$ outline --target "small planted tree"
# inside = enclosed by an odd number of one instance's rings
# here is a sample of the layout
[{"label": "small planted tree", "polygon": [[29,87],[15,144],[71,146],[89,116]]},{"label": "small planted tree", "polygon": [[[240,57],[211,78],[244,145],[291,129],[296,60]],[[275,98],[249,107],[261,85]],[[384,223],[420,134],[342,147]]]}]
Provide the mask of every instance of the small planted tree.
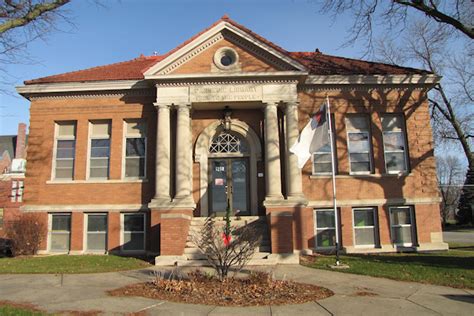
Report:
[{"label": "small planted tree", "polygon": [[11,240],[11,251],[13,256],[26,255],[32,255],[36,254],[46,234],[47,227],[44,222],[40,220],[36,214],[23,214],[15,219],[5,223],[5,230],[7,238]]},{"label": "small planted tree", "polygon": [[226,214],[224,218],[225,222],[224,227],[220,227],[216,223],[215,217],[209,217],[206,221],[201,233],[193,236],[193,241],[205,256],[209,264],[215,269],[218,278],[222,281],[227,277],[230,270],[240,271],[249,262],[260,242],[261,238],[255,228],[248,225],[238,227],[231,224],[231,212],[229,200],[227,204]]}]

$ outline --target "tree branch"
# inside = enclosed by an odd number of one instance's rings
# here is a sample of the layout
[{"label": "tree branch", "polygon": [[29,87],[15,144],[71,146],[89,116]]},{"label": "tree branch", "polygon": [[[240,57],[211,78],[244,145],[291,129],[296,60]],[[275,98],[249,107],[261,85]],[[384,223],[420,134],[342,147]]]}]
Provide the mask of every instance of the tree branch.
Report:
[{"label": "tree branch", "polygon": [[424,13],[439,22],[451,25],[472,39],[474,39],[474,28],[468,26],[463,23],[459,20],[438,10],[431,0],[432,6],[425,5],[425,1],[412,1],[392,0],[396,3],[414,8]]},{"label": "tree branch", "polygon": [[35,5],[22,16],[17,18],[12,19],[0,24],[0,35],[12,29],[24,26],[30,23],[42,15],[46,13],[54,10],[70,2],[70,0],[54,0],[53,2],[41,3]]}]

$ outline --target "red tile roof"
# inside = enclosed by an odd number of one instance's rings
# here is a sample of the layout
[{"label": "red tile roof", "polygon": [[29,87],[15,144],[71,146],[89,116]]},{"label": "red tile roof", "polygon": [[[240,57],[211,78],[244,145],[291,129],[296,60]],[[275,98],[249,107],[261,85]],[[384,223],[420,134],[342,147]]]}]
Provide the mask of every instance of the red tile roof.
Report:
[{"label": "red tile roof", "polygon": [[386,75],[415,74],[427,74],[431,72],[423,70],[387,64],[383,63],[366,61],[335,56],[323,54],[324,53],[316,52],[291,52],[290,55],[308,68],[310,74],[317,75]]},{"label": "red tile roof", "polygon": [[268,45],[282,54],[302,64],[309,69],[310,74],[319,75],[360,75],[413,74],[425,74],[430,72],[422,70],[366,61],[328,55],[318,52],[289,52],[262,37],[245,27],[232,20],[226,15],[219,20],[201,32],[192,37],[164,55],[158,56],[141,56],[132,60],[81,70],[29,80],[24,82],[26,85],[30,84],[53,83],[119,80],[137,80],[144,79],[144,73],[155,64],[175,52],[189,43],[199,36],[223,21],[227,22],[240,29]]},{"label": "red tile roof", "polygon": [[139,80],[144,78],[143,75],[144,71],[157,62],[163,59],[163,56],[141,56],[132,60],[107,65],[101,66],[55,75],[45,77],[26,81],[23,83],[27,84],[51,83],[70,82],[102,81],[113,80]]}]

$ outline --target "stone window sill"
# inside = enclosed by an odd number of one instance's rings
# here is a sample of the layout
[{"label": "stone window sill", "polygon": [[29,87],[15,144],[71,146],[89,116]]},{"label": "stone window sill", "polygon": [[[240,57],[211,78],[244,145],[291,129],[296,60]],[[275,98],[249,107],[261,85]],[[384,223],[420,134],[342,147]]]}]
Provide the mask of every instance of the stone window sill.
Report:
[{"label": "stone window sill", "polygon": [[147,183],[149,179],[113,179],[109,180],[50,180],[46,181],[46,184],[114,184],[135,183]]},{"label": "stone window sill", "polygon": [[[411,173],[393,174],[389,174],[383,173],[385,174],[362,174],[336,175],[336,179],[341,179],[362,178],[398,178],[407,177],[411,177],[414,175]],[[323,174],[325,175],[309,175],[310,179],[327,179],[332,178],[332,175],[328,174]]]}]

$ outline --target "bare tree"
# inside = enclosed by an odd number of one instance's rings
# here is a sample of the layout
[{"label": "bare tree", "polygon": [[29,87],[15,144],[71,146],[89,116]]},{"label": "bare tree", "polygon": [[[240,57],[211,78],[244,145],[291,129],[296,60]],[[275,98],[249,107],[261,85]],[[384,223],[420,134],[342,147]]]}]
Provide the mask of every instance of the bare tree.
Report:
[{"label": "bare tree", "polygon": [[441,217],[444,224],[446,224],[449,219],[454,217],[461,193],[465,176],[465,170],[459,157],[451,155],[437,157],[437,173],[440,190],[442,196],[441,209]]},{"label": "bare tree", "polygon": [[71,0],[2,0],[0,3],[0,66],[1,79],[3,83],[8,83],[8,74],[5,68],[6,64],[25,63],[32,61],[26,51],[27,44],[38,38],[44,38],[50,31],[54,30],[59,18],[65,20],[61,8]]},{"label": "bare tree", "polygon": [[389,34],[399,34],[403,33],[408,22],[414,18],[421,18],[437,22],[453,31],[458,31],[459,34],[465,35],[472,40],[474,36],[473,20],[474,16],[474,7],[471,0],[394,0],[390,1],[368,0],[318,0],[320,11],[324,14],[331,14],[335,20],[340,14],[349,13],[353,18],[353,22],[349,30],[349,35],[346,44],[350,45],[359,40],[363,40],[367,45],[367,53],[371,53],[373,48],[374,30],[382,30]]},{"label": "bare tree", "polygon": [[443,77],[440,83],[436,85],[429,95],[429,99],[435,142],[438,148],[448,148],[456,150],[466,158],[468,166],[459,215],[466,213],[467,218],[463,221],[472,221],[472,213],[474,176],[474,158],[472,144],[474,137],[474,62],[472,58],[474,54],[473,43],[469,40],[462,41],[451,36],[451,31],[442,25],[429,21],[418,21],[411,22],[407,27],[406,33],[395,41],[385,38],[376,42],[376,54],[379,60],[390,63],[414,66],[426,69],[435,74]]},{"label": "bare tree", "polygon": [[229,203],[228,205],[225,218],[225,223],[222,228],[216,225],[214,216],[208,217],[200,234],[192,235],[192,240],[205,256],[208,262],[215,270],[220,281],[225,279],[232,268],[239,271],[247,264],[255,252],[261,240],[260,234],[252,226],[248,225],[240,227],[232,225],[230,218],[231,213]]}]

